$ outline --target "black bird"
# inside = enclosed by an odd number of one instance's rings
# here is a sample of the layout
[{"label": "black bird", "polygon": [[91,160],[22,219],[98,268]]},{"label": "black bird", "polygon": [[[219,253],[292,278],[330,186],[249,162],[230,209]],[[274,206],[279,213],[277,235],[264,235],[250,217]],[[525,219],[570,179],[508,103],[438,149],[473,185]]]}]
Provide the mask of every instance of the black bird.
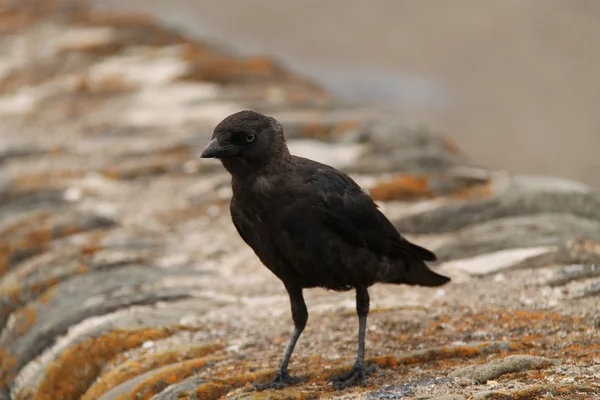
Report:
[{"label": "black bird", "polygon": [[411,243],[399,233],[360,186],[347,175],[327,165],[306,158],[290,155],[281,124],[273,118],[252,111],[244,110],[228,116],[215,127],[211,140],[202,152],[201,158],[218,158],[231,175],[233,195],[230,205],[232,220],[240,236],[254,251],[263,264],[282,281],[289,295],[295,329],[274,379],[268,383],[254,385],[255,389],[281,388],[302,380],[289,375],[288,364],[296,343],[307,323],[308,313],[303,296],[303,289],[320,287],[336,291],[356,290],[356,307],[359,323],[358,356],[351,372],[329,379],[338,389],[357,384],[366,385],[367,372],[364,359],[366,321],[369,310],[369,287],[377,282],[435,287],[449,282],[450,278],[438,274],[429,269],[423,261],[435,261],[436,257],[431,251]]}]

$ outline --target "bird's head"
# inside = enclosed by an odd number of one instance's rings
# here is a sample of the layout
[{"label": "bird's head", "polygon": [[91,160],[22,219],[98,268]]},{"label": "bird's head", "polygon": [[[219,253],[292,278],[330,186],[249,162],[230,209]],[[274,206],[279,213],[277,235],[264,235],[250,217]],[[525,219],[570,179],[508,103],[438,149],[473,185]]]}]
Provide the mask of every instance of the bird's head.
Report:
[{"label": "bird's head", "polygon": [[233,114],[227,117],[216,126],[210,141],[201,154],[201,158],[215,158],[220,159],[224,166],[231,172],[235,169],[252,169],[257,170],[287,158],[289,154],[283,133],[283,129],[279,122],[273,118],[253,111],[245,110]]}]

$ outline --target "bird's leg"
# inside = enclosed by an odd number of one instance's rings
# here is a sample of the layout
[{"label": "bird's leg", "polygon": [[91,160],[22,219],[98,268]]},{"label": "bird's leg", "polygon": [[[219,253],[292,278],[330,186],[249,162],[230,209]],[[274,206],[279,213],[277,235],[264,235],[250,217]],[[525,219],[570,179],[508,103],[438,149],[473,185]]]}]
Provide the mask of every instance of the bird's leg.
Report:
[{"label": "bird's leg", "polygon": [[269,382],[262,384],[254,384],[254,389],[259,391],[270,388],[280,389],[285,387],[290,384],[295,384],[300,382],[304,379],[290,376],[288,370],[288,365],[297,341],[305,327],[308,319],[308,311],[303,296],[301,288],[295,287],[290,287],[286,286],[290,299],[292,316],[294,323],[294,331],[285,351],[281,364],[274,378]]},{"label": "bird's leg", "polygon": [[341,375],[330,378],[329,382],[333,384],[338,390],[354,385],[359,384],[366,387],[366,377],[368,372],[366,368],[364,357],[365,347],[365,340],[367,316],[369,311],[369,304],[370,298],[366,287],[356,287],[356,304],[359,323],[358,346],[357,359],[351,371]]}]

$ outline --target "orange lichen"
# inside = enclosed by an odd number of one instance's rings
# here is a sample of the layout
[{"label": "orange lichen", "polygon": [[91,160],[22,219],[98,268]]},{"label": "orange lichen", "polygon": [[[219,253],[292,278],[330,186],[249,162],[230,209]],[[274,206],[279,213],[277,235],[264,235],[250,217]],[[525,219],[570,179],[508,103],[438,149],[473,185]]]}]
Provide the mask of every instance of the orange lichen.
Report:
[{"label": "orange lichen", "polygon": [[0,389],[6,387],[7,383],[11,381],[15,377],[14,368],[18,365],[18,361],[17,357],[4,347],[0,347]]},{"label": "orange lichen", "polygon": [[385,356],[370,358],[369,361],[378,365],[383,368],[395,367],[399,365],[403,365],[423,363],[451,358],[471,358],[483,354],[481,347],[469,346],[459,346],[455,347],[445,347],[423,351],[414,352],[400,357],[389,356]]},{"label": "orange lichen", "polygon": [[51,287],[57,284],[60,280],[56,277],[52,277],[45,280],[38,281],[31,285],[26,287],[26,291],[23,290],[24,288],[18,284],[13,284],[4,288],[0,287],[5,296],[10,302],[2,305],[2,310],[0,311],[0,315],[6,317],[11,313],[27,302],[35,299]]},{"label": "orange lichen", "polygon": [[[73,86],[73,91],[80,94],[110,94],[123,93],[132,91],[134,87],[131,83],[124,80],[123,76],[116,74],[107,74],[102,76],[97,77],[92,81],[88,76],[84,75],[78,77]],[[104,50],[104,52],[110,52],[110,47],[107,46]],[[96,50],[98,53],[100,50]]]},{"label": "orange lichen", "polygon": [[68,224],[61,226],[57,227],[56,232],[54,235],[55,237],[62,236],[69,236],[78,233],[82,231],[82,227],[75,224]]},{"label": "orange lichen", "polygon": [[121,178],[121,172],[115,167],[109,167],[100,171],[100,175],[101,174],[107,178],[113,179],[117,180]]},{"label": "orange lichen", "polygon": [[18,310],[14,313],[14,329],[17,333],[21,334],[25,334],[32,327],[36,320],[36,314],[35,310],[31,307],[27,306],[22,308]]},{"label": "orange lichen", "polygon": [[429,183],[426,177],[414,175],[401,175],[395,177],[390,180],[383,182],[381,182],[370,189],[370,193],[373,199],[377,201],[402,200],[431,197],[433,194],[429,187]]},{"label": "orange lichen", "polygon": [[52,214],[48,212],[42,212],[34,214],[34,215],[24,219],[20,219],[16,222],[5,227],[0,233],[0,240],[9,240],[22,233],[28,232],[41,224],[48,222],[51,218]]},{"label": "orange lichen", "polygon": [[122,46],[118,41],[114,40],[98,40],[96,41],[91,40],[87,41],[67,43],[61,43],[58,54],[62,56],[69,52],[78,53],[109,54],[114,53],[119,50]]},{"label": "orange lichen", "polygon": [[576,359],[580,362],[592,362],[598,358],[598,354],[600,354],[600,344],[596,342],[580,342],[576,343],[573,343],[561,350],[561,354],[566,358],[571,358]]},{"label": "orange lichen", "polygon": [[339,134],[347,132],[353,129],[355,129],[359,127],[359,125],[358,121],[352,120],[347,120],[349,121],[344,121],[340,122],[333,126],[332,133],[337,134]]},{"label": "orange lichen", "polygon": [[379,183],[369,190],[374,200],[384,201],[397,200],[406,200],[425,199],[440,196],[448,196],[459,199],[480,198],[490,198],[493,194],[493,188],[491,182],[483,180],[472,182],[465,182],[458,178],[441,174],[427,175],[420,175],[404,174]]},{"label": "orange lichen", "polygon": [[67,349],[56,358],[46,369],[46,373],[37,390],[34,400],[59,400],[79,399],[98,375],[105,364],[117,354],[135,347],[142,345],[145,341],[161,339],[172,335],[178,329],[165,327],[134,330],[115,330],[96,337],[90,338]]},{"label": "orange lichen", "polygon": [[251,57],[245,60],[245,66],[248,72],[252,74],[261,75],[268,75],[279,69],[279,67],[271,58],[262,56],[255,57]]},{"label": "orange lichen", "polygon": [[176,154],[170,156],[168,155],[141,161],[127,165],[122,165],[118,167],[107,167],[96,171],[100,174],[108,178],[116,180],[122,180],[133,179],[145,176],[162,174],[173,170],[184,161]]},{"label": "orange lichen", "polygon": [[205,358],[198,358],[186,361],[160,369],[153,374],[148,378],[141,382],[128,393],[117,397],[117,400],[146,400],[163,390],[167,386],[181,381],[195,374],[208,363],[218,360],[222,358],[207,357]]},{"label": "orange lichen", "polygon": [[89,388],[81,399],[84,400],[90,400],[99,398],[102,394],[124,382],[134,377],[156,368],[174,363],[192,359],[204,357],[209,354],[222,348],[222,345],[213,344],[203,346],[188,348],[178,348],[156,353],[144,354],[140,357],[124,360],[97,381],[93,386]]},{"label": "orange lichen", "polygon": [[265,57],[251,57],[243,59],[196,51],[187,50],[181,57],[194,58],[190,61],[191,65],[189,72],[180,78],[186,80],[195,80],[215,82],[224,84],[252,80],[282,79],[287,75],[283,69],[272,59]]},{"label": "orange lichen", "polygon": [[568,241],[567,242],[567,246],[571,249],[581,251],[586,251],[594,253],[600,254],[600,243],[597,242],[591,239],[573,239]]},{"label": "orange lichen", "polygon": [[460,148],[456,143],[456,142],[447,137],[443,137],[442,139],[445,146],[447,150],[448,150],[452,153],[460,155],[462,152]]},{"label": "orange lichen", "polygon": [[[490,324],[498,328],[529,331],[533,322],[535,322],[536,332],[540,332],[544,326],[553,329],[558,325],[563,324],[572,326],[579,323],[579,319],[572,317],[546,311],[516,310],[504,310],[492,309],[482,313],[473,313],[467,310],[463,314],[457,310],[456,318],[460,318],[460,323],[453,326],[454,332],[458,334],[490,329]],[[443,327],[451,323],[450,317],[444,317],[432,322],[425,329],[424,336],[429,337],[441,336],[443,337],[448,336]],[[530,338],[535,337],[528,333]]]},{"label": "orange lichen", "polygon": [[92,25],[121,26],[128,27],[137,26],[148,27],[156,24],[156,20],[147,14],[136,12],[127,12],[121,11],[117,12],[105,11],[95,11],[92,13],[86,13],[81,15],[74,22],[79,24]]},{"label": "orange lichen", "polygon": [[308,123],[303,125],[299,133],[299,136],[305,138],[322,139],[326,139],[333,136],[340,135],[350,130],[358,127],[358,122],[354,120],[349,120],[345,121],[342,121],[336,124],[332,124],[317,122]]},{"label": "orange lichen", "polygon": [[276,372],[275,370],[269,370],[253,373],[248,373],[237,375],[231,376],[222,380],[228,385],[230,385],[235,388],[244,386],[248,383],[256,382],[260,382],[267,381],[272,378]]},{"label": "orange lichen", "polygon": [[77,223],[60,225],[55,223],[51,220],[45,220],[41,225],[33,227],[28,231],[19,235],[11,240],[0,241],[0,275],[6,272],[10,266],[10,263],[14,256],[21,252],[30,253],[38,253],[47,249],[52,241],[59,238],[72,235],[83,232],[91,229],[86,225],[86,221],[77,221]]},{"label": "orange lichen", "polygon": [[38,301],[43,304],[45,304],[49,302],[51,298],[55,293],[55,288],[54,286],[49,288],[45,291],[39,296]]},{"label": "orange lichen", "polygon": [[48,182],[57,182],[76,178],[80,178],[84,176],[84,172],[71,169],[69,170],[54,170],[46,172],[25,174],[22,174],[14,178],[13,183],[14,186],[20,189],[36,189],[46,187],[48,186]]},{"label": "orange lichen", "polygon": [[90,233],[88,239],[87,243],[82,246],[79,251],[82,256],[91,256],[98,252],[98,251],[103,250],[103,246],[101,244],[101,240],[111,231],[108,229],[98,231]]},{"label": "orange lichen", "polygon": [[203,46],[198,43],[187,43],[181,46],[180,54],[180,58],[185,61],[196,62],[207,58],[214,55],[214,51],[211,50],[205,46]]},{"label": "orange lichen", "polygon": [[388,356],[384,356],[372,357],[368,359],[368,362],[373,363],[377,365],[382,368],[394,368],[400,365],[399,359],[391,355],[386,355]]},{"label": "orange lichen", "polygon": [[45,291],[59,283],[60,279],[57,277],[50,277],[50,278],[36,282],[28,288],[28,293],[30,297],[34,298],[45,292]]},{"label": "orange lichen", "polygon": [[568,397],[573,400],[577,399],[586,400],[590,399],[587,394],[600,394],[600,389],[589,386],[577,385],[532,385],[521,389],[510,391],[497,391],[489,393],[481,398],[487,400],[537,400],[543,397],[544,398],[549,395],[553,397],[558,396],[561,398],[566,395],[578,397]]},{"label": "orange lichen", "polygon": [[89,244],[91,245],[86,245],[80,248],[80,253],[83,255],[87,256],[91,256],[98,252],[98,251],[102,250],[102,247],[97,245]]},{"label": "orange lichen", "polygon": [[21,288],[18,284],[14,284],[6,285],[6,284],[0,286],[0,292],[4,294],[4,297],[8,298],[8,300],[14,303],[18,302],[20,298],[21,294]]},{"label": "orange lichen", "polygon": [[[198,400],[209,400],[218,399],[224,395],[232,389],[232,387],[222,382],[216,381],[211,381],[202,384],[194,390],[194,394]],[[185,398],[191,398],[188,392],[182,397]]]},{"label": "orange lichen", "polygon": [[0,277],[2,276],[8,271],[9,267],[9,262],[7,254],[0,254]]},{"label": "orange lichen", "polygon": [[80,264],[75,268],[73,272],[76,274],[85,274],[89,272],[90,271],[90,267],[89,266],[84,264]]},{"label": "orange lichen", "polygon": [[188,398],[192,395],[199,399],[206,400],[214,400],[218,399],[233,389],[242,387],[249,383],[264,381],[271,379],[275,371],[262,371],[255,373],[234,375],[223,379],[214,380],[204,383],[199,386],[191,393],[185,393],[184,398]]},{"label": "orange lichen", "polygon": [[[73,7],[64,7],[64,1],[54,0],[43,0],[32,3],[24,2],[17,0],[6,0],[1,2],[2,8],[0,11],[0,33],[13,33],[30,26],[43,16],[60,11],[62,7],[68,9]],[[69,0],[70,6],[80,5],[84,4],[83,0]]]},{"label": "orange lichen", "polygon": [[0,33],[5,34],[12,33],[32,24],[36,19],[34,14],[26,11],[21,12],[3,13],[0,14]]},{"label": "orange lichen", "polygon": [[465,200],[474,198],[481,199],[488,198],[492,198],[494,193],[493,190],[493,184],[490,182],[484,182],[486,183],[473,185],[466,188],[453,193],[450,195],[454,198]]},{"label": "orange lichen", "polygon": [[308,123],[303,126],[300,135],[301,137],[312,138],[323,138],[328,136],[329,131],[329,127],[323,124],[314,122],[312,123]]},{"label": "orange lichen", "polygon": [[52,240],[52,235],[50,229],[47,227],[41,227],[35,231],[23,236],[14,244],[15,248],[19,249],[28,248],[42,248],[46,247],[48,243]]}]

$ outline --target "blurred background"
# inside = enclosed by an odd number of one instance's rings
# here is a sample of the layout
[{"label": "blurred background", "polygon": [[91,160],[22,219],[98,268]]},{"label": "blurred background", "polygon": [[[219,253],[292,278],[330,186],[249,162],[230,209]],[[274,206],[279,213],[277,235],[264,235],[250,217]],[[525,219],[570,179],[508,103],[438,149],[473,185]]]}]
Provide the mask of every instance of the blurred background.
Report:
[{"label": "blurred background", "polygon": [[576,179],[600,189],[600,0],[327,0],[282,1],[278,0],[94,0],[97,9],[123,9],[147,12],[193,36],[214,39],[234,46],[234,50],[243,54],[266,54],[277,58],[293,70],[313,78],[348,100],[379,102],[396,109],[406,118],[421,121],[453,138],[470,157],[487,167],[507,169],[514,172],[541,173]]}]

